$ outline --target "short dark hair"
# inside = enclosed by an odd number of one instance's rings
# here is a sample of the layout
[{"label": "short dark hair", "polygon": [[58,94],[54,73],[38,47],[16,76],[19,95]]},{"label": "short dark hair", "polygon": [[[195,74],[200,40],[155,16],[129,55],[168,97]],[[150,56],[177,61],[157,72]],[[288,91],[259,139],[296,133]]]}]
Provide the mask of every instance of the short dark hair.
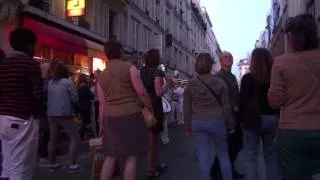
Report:
[{"label": "short dark hair", "polygon": [[36,35],[32,30],[25,28],[16,28],[10,33],[10,37],[9,39],[11,47],[15,50],[24,52],[30,45],[35,45],[37,40]]},{"label": "short dark hair", "polygon": [[69,71],[68,67],[63,63],[59,62],[53,67],[52,77],[54,81],[59,81],[61,79],[65,78],[69,78]]},{"label": "short dark hair", "polygon": [[294,50],[295,51],[299,51],[310,50],[315,49],[319,47],[317,35],[317,26],[315,18],[310,14],[302,14],[296,16],[292,18],[289,18],[286,25],[285,30],[286,33],[290,33],[292,38],[290,43]]},{"label": "short dark hair", "polygon": [[209,53],[201,53],[197,56],[195,64],[195,69],[196,73],[200,75],[203,74],[208,74],[210,73],[212,69],[212,65],[215,63],[213,58],[212,57]]},{"label": "short dark hair", "polygon": [[161,59],[160,52],[158,49],[150,49],[145,55],[145,66],[149,68],[155,67],[159,66],[161,62],[160,63]]},{"label": "short dark hair", "polygon": [[265,83],[269,83],[270,81],[271,71],[273,60],[272,56],[269,50],[265,48],[257,48],[252,51],[251,58],[250,71],[254,76],[256,79],[260,81]]},{"label": "short dark hair", "polygon": [[117,59],[121,58],[122,52],[123,47],[122,46],[120,42],[115,40],[111,40],[107,42],[106,42],[104,46],[105,53],[109,61],[110,60]]}]

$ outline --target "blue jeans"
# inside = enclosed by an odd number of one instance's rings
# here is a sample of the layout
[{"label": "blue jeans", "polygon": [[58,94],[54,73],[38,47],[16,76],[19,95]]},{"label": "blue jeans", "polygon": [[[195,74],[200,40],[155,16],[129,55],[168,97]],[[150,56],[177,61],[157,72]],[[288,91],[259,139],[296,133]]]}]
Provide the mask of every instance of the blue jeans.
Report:
[{"label": "blue jeans", "polygon": [[264,159],[266,170],[267,180],[281,180],[280,170],[276,153],[273,147],[274,142],[276,137],[278,124],[278,116],[272,115],[261,115],[261,127],[254,131],[244,130],[244,148],[246,155],[245,154],[246,166],[246,180],[258,180],[258,156],[260,148],[260,143],[262,138],[263,152]]},{"label": "blue jeans", "polygon": [[211,146],[211,141],[213,141],[216,149],[216,153],[219,160],[222,173],[223,180],[233,180],[230,160],[229,157],[227,139],[227,133],[225,123],[223,120],[193,120],[192,123],[192,131],[195,141],[198,153],[199,165],[202,176],[202,180],[211,180],[210,173],[213,158],[211,158],[212,151]]}]

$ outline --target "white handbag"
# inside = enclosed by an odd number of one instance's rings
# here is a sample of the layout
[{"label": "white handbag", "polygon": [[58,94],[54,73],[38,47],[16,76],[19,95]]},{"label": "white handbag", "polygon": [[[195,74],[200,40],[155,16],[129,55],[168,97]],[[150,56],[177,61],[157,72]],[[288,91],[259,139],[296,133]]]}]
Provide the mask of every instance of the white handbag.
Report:
[{"label": "white handbag", "polygon": [[163,112],[166,113],[172,112],[171,111],[171,106],[168,100],[164,97],[162,97]]}]

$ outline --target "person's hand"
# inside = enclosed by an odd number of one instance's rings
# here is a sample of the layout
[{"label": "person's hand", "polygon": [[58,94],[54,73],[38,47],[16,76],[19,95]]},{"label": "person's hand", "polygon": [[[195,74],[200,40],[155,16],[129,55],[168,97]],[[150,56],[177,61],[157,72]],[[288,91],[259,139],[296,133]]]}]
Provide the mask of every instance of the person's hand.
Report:
[{"label": "person's hand", "polygon": [[152,105],[151,104],[147,106],[144,107],[147,109],[152,113],[154,112]]}]

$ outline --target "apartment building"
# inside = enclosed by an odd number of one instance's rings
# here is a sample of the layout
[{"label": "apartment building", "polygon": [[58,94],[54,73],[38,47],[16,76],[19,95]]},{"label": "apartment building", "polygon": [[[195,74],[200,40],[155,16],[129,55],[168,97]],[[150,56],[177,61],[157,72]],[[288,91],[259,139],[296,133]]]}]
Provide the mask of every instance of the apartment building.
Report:
[{"label": "apartment building", "polygon": [[213,28],[213,26],[208,14],[208,13],[205,7],[202,8],[202,9],[205,20],[207,25],[207,29],[205,37],[205,49],[202,51],[210,53],[213,58],[215,62],[212,69],[212,73],[214,73],[218,72],[221,68],[220,60],[219,59],[219,55],[221,54],[221,50],[217,41],[216,37],[212,28]]},{"label": "apartment building", "polygon": [[[284,33],[284,28],[287,21],[289,17],[293,17],[299,14],[305,13],[309,13],[313,15],[317,19],[318,23],[318,27],[320,28],[320,1],[316,0],[273,0],[271,1],[272,5],[272,9],[271,13],[273,18],[272,21],[273,21],[272,34],[271,51],[275,57],[282,54],[288,52],[288,49],[287,40]],[[320,31],[319,33],[319,43],[320,41]]]},{"label": "apartment building", "polygon": [[[167,67],[169,74],[177,70],[182,78],[190,78],[194,73],[194,63],[196,55],[204,50],[206,46],[206,40],[209,21],[204,17],[200,7],[200,2],[194,2],[190,0],[28,0],[3,0],[0,3],[10,5],[11,8],[9,13],[12,20],[11,25],[4,20],[9,15],[1,7],[0,16],[0,26],[4,27],[0,33],[2,36],[7,37],[8,33],[13,28],[18,26],[27,27],[35,31],[39,39],[36,56],[37,59],[46,60],[62,60],[69,64],[74,66],[76,71],[87,74],[98,69],[105,69],[107,60],[103,52],[103,43],[111,38],[116,38],[122,42],[126,52],[142,60],[144,54],[148,49],[155,48],[159,49],[163,57],[163,62]],[[7,48],[6,40],[2,38],[1,47]],[[214,38],[213,31],[212,33],[210,38]],[[17,14],[18,6],[21,5]],[[215,39],[216,46],[218,44]]]},{"label": "apartment building", "polygon": [[244,58],[246,59],[241,59],[238,64],[238,67],[239,73],[237,77],[239,85],[240,84],[242,77],[250,71],[250,58]]}]

